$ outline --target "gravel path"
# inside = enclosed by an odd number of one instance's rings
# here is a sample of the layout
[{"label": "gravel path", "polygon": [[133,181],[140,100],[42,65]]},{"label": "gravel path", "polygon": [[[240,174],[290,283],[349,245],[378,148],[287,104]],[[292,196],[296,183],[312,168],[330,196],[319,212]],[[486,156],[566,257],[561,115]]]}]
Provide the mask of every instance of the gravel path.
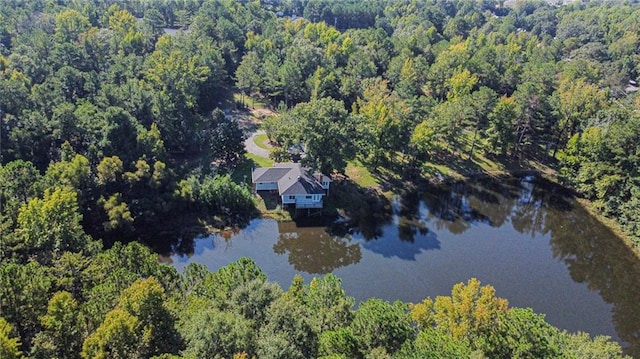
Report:
[{"label": "gravel path", "polygon": [[245,141],[245,148],[247,152],[261,157],[268,158],[269,151],[262,148],[257,145],[254,140],[254,137],[258,135],[265,134],[265,131],[261,130],[257,130],[257,131],[250,133],[248,137]]}]

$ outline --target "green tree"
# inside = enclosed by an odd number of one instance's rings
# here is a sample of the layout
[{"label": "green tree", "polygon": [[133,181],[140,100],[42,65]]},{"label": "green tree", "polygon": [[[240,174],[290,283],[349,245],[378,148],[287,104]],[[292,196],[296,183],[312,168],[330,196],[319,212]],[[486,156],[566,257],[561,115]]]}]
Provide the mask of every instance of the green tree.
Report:
[{"label": "green tree", "polygon": [[282,289],[275,283],[267,282],[258,278],[242,284],[234,289],[225,305],[233,311],[242,314],[246,319],[251,320],[254,330],[261,327],[265,323],[267,310],[273,301],[282,296]]},{"label": "green tree", "polygon": [[197,311],[190,316],[181,330],[181,332],[186,344],[186,348],[183,353],[186,357],[203,358],[230,358],[236,353],[245,352],[250,354],[254,352],[255,333],[252,325],[252,321],[247,319],[235,312],[223,312],[216,309],[203,309]]},{"label": "green tree", "polygon": [[77,11],[72,9],[68,9],[59,13],[56,17],[55,21],[56,23],[55,34],[57,38],[64,42],[74,42],[78,40],[80,34],[88,30],[90,26],[90,24],[87,18]]},{"label": "green tree", "polygon": [[143,358],[138,351],[139,339],[136,332],[139,323],[136,317],[121,309],[115,309],[107,313],[104,321],[97,330],[84,341],[81,354],[82,358],[88,359],[109,358]]},{"label": "green tree", "polygon": [[21,351],[19,350],[21,345],[19,338],[13,337],[13,330],[11,326],[4,318],[0,317],[0,357],[8,359],[17,359],[22,358]]},{"label": "green tree", "polygon": [[572,334],[564,332],[561,335],[560,345],[562,349],[562,353],[567,357],[580,359],[597,358],[626,359],[630,359],[629,356],[623,355],[622,350],[619,344],[611,340],[611,338],[606,336],[598,336],[592,339],[587,333],[583,333],[581,332]]},{"label": "green tree", "polygon": [[355,358],[360,356],[358,345],[358,340],[349,327],[344,328],[340,328],[334,331],[325,331],[320,334],[319,341],[319,353],[322,357],[337,358]]},{"label": "green tree", "polygon": [[559,117],[557,138],[554,149],[554,156],[558,146],[572,136],[578,131],[585,128],[587,121],[591,119],[606,106],[607,100],[605,92],[595,86],[580,79],[576,81],[571,80],[569,84],[560,83],[556,99],[556,106]]},{"label": "green tree", "polygon": [[[253,51],[249,52],[243,56],[242,60],[235,73],[236,81],[236,85],[241,92],[243,96],[255,94],[261,87],[262,77],[262,67],[263,65],[257,53]],[[244,104],[244,98],[243,100],[243,106]]]},{"label": "green tree", "polygon": [[347,160],[353,157],[354,148],[351,139],[354,130],[343,103],[330,98],[323,98],[312,102],[299,104],[281,119],[281,126],[291,122],[291,137],[283,144],[287,147],[294,144],[300,144],[304,145],[306,156],[303,161],[308,165],[325,173],[330,173],[334,170],[344,172]]},{"label": "green tree", "polygon": [[118,182],[119,179],[122,174],[123,170],[123,163],[118,156],[112,156],[110,157],[106,157],[101,160],[96,169],[97,183],[100,185],[104,186]]},{"label": "green tree", "polygon": [[374,349],[380,347],[385,349],[389,353],[393,353],[400,349],[405,342],[413,337],[414,331],[410,323],[406,304],[399,301],[394,302],[393,304],[379,299],[369,299],[363,302],[355,312],[353,320],[349,327],[357,340],[359,349],[362,356]]},{"label": "green tree", "polygon": [[36,198],[32,199],[19,210],[16,233],[25,250],[36,255],[41,261],[46,262],[58,257],[65,251],[80,251],[88,249],[89,237],[85,234],[81,224],[82,216],[78,211],[78,203],[76,193],[67,189],[57,189],[52,192],[47,189],[42,199]]},{"label": "green tree", "polygon": [[5,319],[15,327],[20,337],[27,347],[35,335],[40,329],[40,317],[46,313],[49,294],[54,280],[49,268],[41,265],[37,262],[33,261],[24,265],[16,264],[0,264],[0,286],[2,290],[0,300],[0,311]]},{"label": "green tree", "polygon": [[257,347],[257,356],[261,358],[308,358],[317,356],[317,336],[308,320],[306,311],[300,304],[285,297],[281,297],[273,302],[268,309],[266,317],[266,324],[259,329],[256,343]]},{"label": "green tree", "polygon": [[498,325],[494,328],[492,333],[488,335],[486,347],[482,348],[486,355],[492,358],[551,358],[560,356],[560,351],[556,343],[559,333],[557,329],[553,327],[544,320],[544,316],[535,314],[530,308],[526,309],[513,308],[502,314],[498,320]]},{"label": "green tree", "polygon": [[[47,308],[47,313],[40,319],[44,330],[38,334],[44,337],[39,341],[47,343],[52,347],[47,353],[52,357],[63,359],[78,358],[82,347],[82,340],[84,336],[83,327],[83,320],[79,305],[69,292],[56,292],[49,301]],[[41,350],[36,342],[31,352],[37,352]]]},{"label": "green tree", "polygon": [[516,121],[517,111],[515,102],[513,97],[501,97],[498,101],[496,105],[488,115],[489,124],[486,130],[486,139],[489,152],[498,155],[506,155],[515,144],[514,129],[514,125]]},{"label": "green tree", "polygon": [[433,328],[424,328],[418,334],[414,342],[405,344],[395,357],[405,359],[433,358],[446,359],[470,358],[473,357],[471,348],[467,342],[454,339],[452,336],[439,329]]},{"label": "green tree", "polygon": [[225,115],[220,109],[215,109],[204,124],[204,139],[206,151],[212,158],[215,163],[224,168],[232,168],[236,166],[245,153],[244,142],[245,136],[243,131],[239,126],[237,121],[231,117]]},{"label": "green tree", "polygon": [[302,299],[303,304],[308,312],[310,322],[314,330],[319,334],[329,330],[336,330],[341,327],[347,326],[351,322],[352,316],[352,308],[355,300],[351,297],[347,297],[341,285],[341,280],[333,274],[329,274],[322,278],[314,278],[309,284]]},{"label": "green tree", "polygon": [[116,309],[121,309],[125,311],[136,318],[136,324],[135,331],[137,339],[138,353],[144,357],[148,357],[164,353],[177,353],[180,347],[180,342],[178,334],[174,327],[174,320],[173,316],[167,309],[164,304],[166,298],[164,289],[154,277],[150,277],[135,282],[121,293]]},{"label": "green tree", "polygon": [[421,303],[413,305],[411,309],[411,318],[417,322],[419,328],[437,327],[457,340],[465,340],[476,348],[480,344],[480,340],[488,334],[491,328],[495,327],[499,321],[499,316],[507,311],[508,304],[507,300],[495,296],[495,290],[491,285],[481,286],[477,279],[471,278],[466,284],[458,283],[453,288],[451,296],[438,296],[435,301],[428,298]]},{"label": "green tree", "polygon": [[166,291],[175,290],[178,286],[178,276],[174,268],[159,264],[157,256],[146,247],[138,242],[134,242],[124,245],[120,242],[116,242],[112,247],[93,256],[89,265],[82,272],[82,276],[87,279],[82,289],[82,295],[85,300],[82,306],[87,318],[90,330],[96,328],[102,323],[106,313],[115,307],[122,292],[138,279],[145,278],[152,276],[162,279],[161,283]]},{"label": "green tree", "polygon": [[211,273],[205,276],[201,286],[197,286],[193,289],[196,295],[215,300],[221,302],[225,302],[236,288],[253,280],[266,281],[266,276],[253,260],[246,257],[244,257],[220,269],[214,273]]},{"label": "green tree", "polygon": [[133,224],[134,220],[127,204],[123,202],[120,193],[115,193],[106,200],[102,197],[99,201],[102,205],[107,215],[108,220],[103,223],[104,229],[107,231],[111,231],[117,229],[124,229],[128,228]]}]

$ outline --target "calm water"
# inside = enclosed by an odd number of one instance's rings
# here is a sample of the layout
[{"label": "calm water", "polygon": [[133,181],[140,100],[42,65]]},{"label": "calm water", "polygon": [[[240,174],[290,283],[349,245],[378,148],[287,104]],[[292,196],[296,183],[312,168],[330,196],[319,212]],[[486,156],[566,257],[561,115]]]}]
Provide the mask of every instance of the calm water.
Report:
[{"label": "calm water", "polygon": [[360,217],[324,226],[277,222],[273,220],[255,219],[241,231],[197,239],[186,245],[188,254],[174,254],[165,259],[181,270],[190,262],[203,263],[212,271],[244,256],[252,257],[271,279],[278,282],[286,289],[296,273],[307,279],[332,272],[342,278],[345,290],[359,302],[371,297],[417,302],[428,296],[449,295],[454,284],[476,277],[484,284],[493,284],[498,295],[508,299],[512,306],[533,308],[537,313],[544,313],[548,322],[563,329],[608,335],[628,346],[628,353],[640,358],[640,264],[612,233],[581,209],[561,188],[533,179],[504,181],[479,181],[442,188],[431,188],[420,193],[399,197],[373,211],[363,207]]}]

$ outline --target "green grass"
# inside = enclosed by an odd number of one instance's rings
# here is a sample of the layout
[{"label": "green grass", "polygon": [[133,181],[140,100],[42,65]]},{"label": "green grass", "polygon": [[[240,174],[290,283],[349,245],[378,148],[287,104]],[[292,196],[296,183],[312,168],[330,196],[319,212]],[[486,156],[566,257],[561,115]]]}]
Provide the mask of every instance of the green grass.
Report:
[{"label": "green grass", "polygon": [[244,156],[248,159],[254,162],[257,166],[258,167],[271,167],[275,164],[272,160],[249,153],[248,153]]},{"label": "green grass", "polygon": [[367,169],[357,160],[353,160],[348,162],[345,173],[351,180],[357,184],[362,187],[375,187],[379,186],[379,183]]},{"label": "green grass", "polygon": [[439,173],[445,177],[456,179],[463,179],[470,176],[481,174],[485,174],[491,176],[498,176],[525,170],[536,170],[546,174],[551,175],[556,172],[550,167],[542,164],[541,162],[534,159],[530,160],[520,160],[516,157],[492,156],[486,153],[482,147],[483,143],[477,140],[473,155],[469,155],[473,134],[470,132],[465,132],[460,135],[460,140],[455,151],[450,148],[439,152],[433,155],[432,159],[422,164],[421,171],[422,176],[429,177]]},{"label": "green grass", "polygon": [[265,144],[268,140],[268,136],[265,134],[259,134],[261,135],[256,135],[253,139],[255,143],[257,146],[266,150],[268,150],[272,147]]},{"label": "green grass", "polygon": [[235,182],[240,183],[244,182],[251,186],[251,175],[252,169],[259,167],[269,167],[273,166],[273,161],[262,157],[247,153],[245,156],[245,160],[240,163],[231,174],[231,177]]}]

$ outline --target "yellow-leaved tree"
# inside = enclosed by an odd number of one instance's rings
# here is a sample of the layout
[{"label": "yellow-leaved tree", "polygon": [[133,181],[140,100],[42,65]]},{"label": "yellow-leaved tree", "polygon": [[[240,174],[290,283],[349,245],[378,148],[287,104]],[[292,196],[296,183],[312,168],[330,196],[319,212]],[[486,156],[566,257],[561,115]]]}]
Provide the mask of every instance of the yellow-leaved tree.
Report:
[{"label": "yellow-leaved tree", "polygon": [[508,300],[495,296],[495,290],[491,285],[481,286],[479,279],[472,278],[466,283],[458,283],[453,288],[451,296],[438,296],[434,301],[428,297],[422,303],[411,305],[411,317],[417,323],[419,328],[434,327],[444,331],[457,340],[467,340],[472,343],[481,337],[497,324],[501,314],[506,312],[508,308]]}]

